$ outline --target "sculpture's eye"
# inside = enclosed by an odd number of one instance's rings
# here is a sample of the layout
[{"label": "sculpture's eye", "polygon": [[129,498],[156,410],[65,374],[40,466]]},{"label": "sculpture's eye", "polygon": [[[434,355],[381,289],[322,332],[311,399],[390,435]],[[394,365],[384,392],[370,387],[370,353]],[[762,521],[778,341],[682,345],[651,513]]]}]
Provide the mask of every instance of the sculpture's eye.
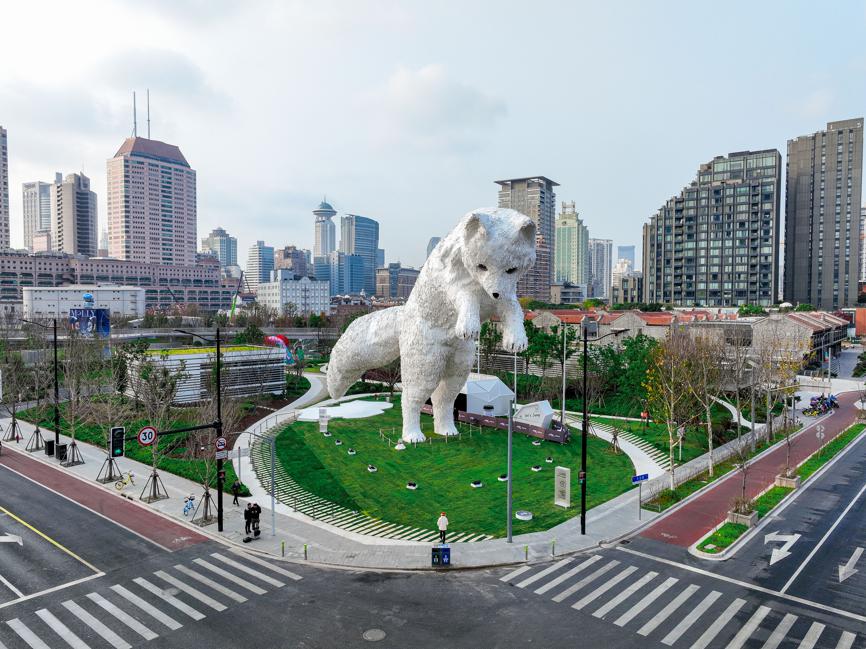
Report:
[{"label": "sculpture's eye", "polygon": [[483,271],[487,271],[487,269],[486,265],[482,264],[478,264],[477,269]]},{"label": "sculpture's eye", "polygon": [[514,274],[512,273],[516,272],[517,268],[511,268],[507,270],[506,271],[507,274]]}]

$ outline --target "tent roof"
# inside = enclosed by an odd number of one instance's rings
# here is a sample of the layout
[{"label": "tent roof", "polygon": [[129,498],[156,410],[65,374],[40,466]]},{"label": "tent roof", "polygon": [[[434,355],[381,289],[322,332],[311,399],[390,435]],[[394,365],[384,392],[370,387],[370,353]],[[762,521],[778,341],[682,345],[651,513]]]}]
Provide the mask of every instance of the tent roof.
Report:
[{"label": "tent roof", "polygon": [[513,397],[514,393],[497,377],[489,375],[471,373],[461,391],[466,394],[479,395],[484,395],[490,398],[503,397],[501,396]]}]

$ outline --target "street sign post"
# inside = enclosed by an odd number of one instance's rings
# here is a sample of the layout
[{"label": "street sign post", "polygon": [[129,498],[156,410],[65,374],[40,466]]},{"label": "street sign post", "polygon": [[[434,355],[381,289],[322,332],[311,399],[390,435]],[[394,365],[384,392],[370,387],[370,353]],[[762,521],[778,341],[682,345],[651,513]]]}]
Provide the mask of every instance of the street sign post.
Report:
[{"label": "street sign post", "polygon": [[150,426],[146,426],[141,428],[137,436],[139,444],[146,447],[152,445],[156,441],[158,433],[154,427]]},{"label": "street sign post", "polygon": [[220,459],[224,460],[229,458],[228,457],[229,451],[227,450],[220,450],[216,452],[216,459],[220,460]]},{"label": "street sign post", "polygon": [[642,482],[648,480],[649,476],[648,474],[640,474],[632,477],[632,484],[637,483],[639,488],[638,503],[638,517],[641,521],[641,511],[642,489]]},{"label": "street sign post", "polygon": [[554,505],[566,508],[570,507],[570,476],[571,472],[570,468],[557,466],[555,470],[555,492]]}]

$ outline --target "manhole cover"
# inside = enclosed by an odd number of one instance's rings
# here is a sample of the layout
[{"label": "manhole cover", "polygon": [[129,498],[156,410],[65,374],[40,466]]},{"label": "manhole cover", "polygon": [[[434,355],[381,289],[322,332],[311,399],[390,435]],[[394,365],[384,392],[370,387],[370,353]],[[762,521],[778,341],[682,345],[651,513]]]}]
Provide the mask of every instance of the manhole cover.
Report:
[{"label": "manhole cover", "polygon": [[375,628],[365,631],[362,635],[363,639],[373,642],[382,640],[386,637],[386,633],[380,629]]}]

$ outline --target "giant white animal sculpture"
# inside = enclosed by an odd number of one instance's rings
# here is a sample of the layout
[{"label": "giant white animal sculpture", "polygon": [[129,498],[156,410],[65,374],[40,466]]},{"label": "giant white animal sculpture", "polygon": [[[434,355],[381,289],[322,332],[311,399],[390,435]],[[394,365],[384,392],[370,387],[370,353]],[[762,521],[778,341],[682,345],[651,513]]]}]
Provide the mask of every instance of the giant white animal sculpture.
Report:
[{"label": "giant white animal sculpture", "polygon": [[328,389],[332,398],[339,398],[365,371],[384,366],[400,357],[402,390],[403,440],[410,442],[425,441],[420,426],[420,411],[427,399],[432,397],[435,432],[440,435],[458,434],[453,419],[454,403],[469,374],[475,352],[475,339],[483,322],[495,314],[502,326],[502,348],[509,352],[522,352],[527,346],[523,312],[516,295],[517,280],[534,265],[536,228],[532,220],[514,210],[497,208],[482,208],[467,214],[447,237],[438,244],[427,260],[405,305],[371,313],[352,322],[333,348],[327,370]]}]

